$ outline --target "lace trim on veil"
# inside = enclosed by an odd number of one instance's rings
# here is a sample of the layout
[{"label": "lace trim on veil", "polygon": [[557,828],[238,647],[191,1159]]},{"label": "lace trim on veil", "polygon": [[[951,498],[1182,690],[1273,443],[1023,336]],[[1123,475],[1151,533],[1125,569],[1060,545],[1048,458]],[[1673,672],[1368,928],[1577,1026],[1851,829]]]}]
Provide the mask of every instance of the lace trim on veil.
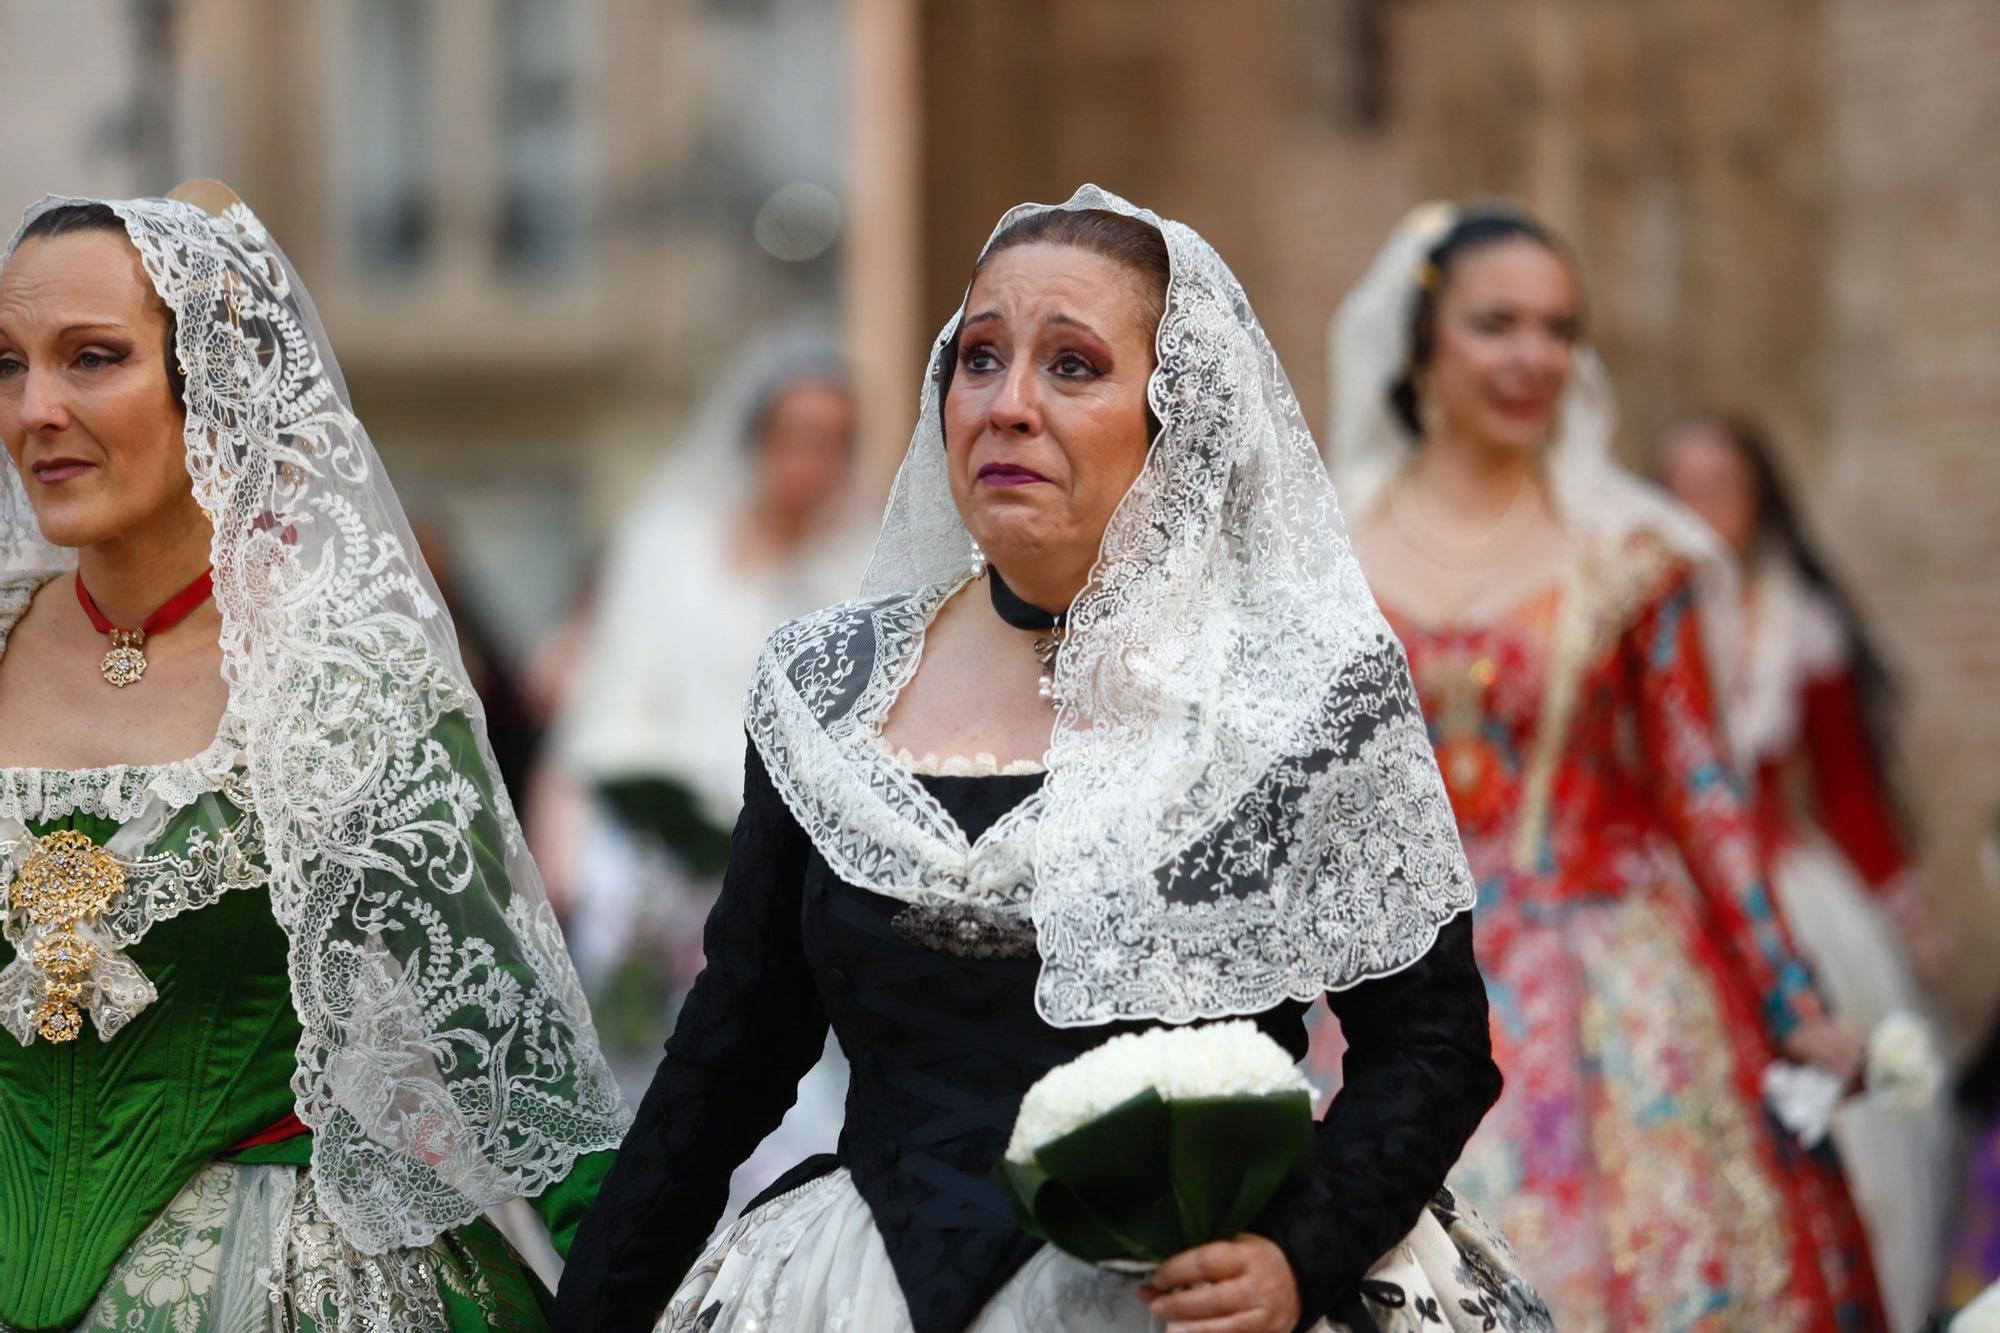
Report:
[{"label": "lace trim on veil", "polygon": [[860,888],[911,903],[961,903],[1026,916],[1032,894],[1031,837],[1041,804],[1040,792],[1031,794],[974,842],[881,739],[881,725],[920,659],[925,631],[938,608],[964,583],[963,579],[905,596],[842,604],[790,623],[773,636],[751,681],[745,712],[747,729],[782,797],[836,875]]}]

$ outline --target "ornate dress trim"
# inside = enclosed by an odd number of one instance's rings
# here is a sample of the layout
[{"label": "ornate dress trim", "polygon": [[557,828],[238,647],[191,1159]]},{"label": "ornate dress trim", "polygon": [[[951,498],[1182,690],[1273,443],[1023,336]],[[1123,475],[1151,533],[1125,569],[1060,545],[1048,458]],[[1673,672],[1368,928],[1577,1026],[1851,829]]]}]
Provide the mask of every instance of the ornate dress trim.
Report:
[{"label": "ornate dress trim", "polygon": [[871,735],[872,741],[895,762],[917,776],[957,777],[1031,776],[1046,774],[1045,763],[1030,759],[1013,760],[1003,764],[990,752],[980,752],[970,755],[950,755],[942,757],[931,751],[918,758],[907,747],[894,747],[878,732]]},{"label": "ornate dress trim", "polygon": [[159,922],[208,905],[232,889],[262,887],[267,881],[254,819],[245,813],[217,830],[196,823],[177,850],[145,851],[162,835],[171,813],[158,802],[150,814],[127,823],[102,846],[77,829],[58,829],[38,838],[17,817],[0,816],[0,929],[17,955],[0,974],[0,1024],[26,1046],[37,1038],[63,1043],[81,1036],[83,1016],[88,1013],[100,1039],[108,1040],[159,996],[154,984],[123,951]]},{"label": "ornate dress trim", "polygon": [[1528,871],[1536,865],[1547,837],[1554,780],[1566,748],[1584,677],[1626,631],[1647,601],[1682,560],[1661,539],[1643,532],[1612,542],[1604,542],[1581,552],[1573,563],[1565,583],[1550,646],[1548,671],[1540,721],[1522,784],[1522,811],[1514,846],[1515,867]]}]

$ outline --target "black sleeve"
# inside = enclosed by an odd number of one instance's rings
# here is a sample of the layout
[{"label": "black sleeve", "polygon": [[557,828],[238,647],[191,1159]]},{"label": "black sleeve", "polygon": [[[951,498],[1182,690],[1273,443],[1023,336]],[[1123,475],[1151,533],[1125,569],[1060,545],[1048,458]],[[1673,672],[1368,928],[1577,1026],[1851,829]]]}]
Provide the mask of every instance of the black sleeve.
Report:
[{"label": "black sleeve", "polygon": [[810,850],[807,836],[788,812],[753,746],[746,757],[745,805],[733,832],[728,870],[705,930],[705,965],[682,1009],[660,1065],[594,1204],[578,1229],[559,1288],[555,1326],[569,1333],[648,1333],[723,1212],[732,1172],[779,1123],[796,1096],[797,1083],[822,1052],[828,1025],[804,957],[800,922],[802,883]]},{"label": "black sleeve", "polygon": [[1446,923],[1428,954],[1401,972],[1327,996],[1347,1042],[1341,1088],[1316,1131],[1317,1167],[1310,1181],[1279,1199],[1250,1229],[1272,1239],[1283,1249],[1299,1281],[1305,1326],[1351,1302],[1365,1272],[1412,1229],[1501,1089],[1501,1075],[1492,1058],[1486,992],[1474,955],[1470,913]]}]

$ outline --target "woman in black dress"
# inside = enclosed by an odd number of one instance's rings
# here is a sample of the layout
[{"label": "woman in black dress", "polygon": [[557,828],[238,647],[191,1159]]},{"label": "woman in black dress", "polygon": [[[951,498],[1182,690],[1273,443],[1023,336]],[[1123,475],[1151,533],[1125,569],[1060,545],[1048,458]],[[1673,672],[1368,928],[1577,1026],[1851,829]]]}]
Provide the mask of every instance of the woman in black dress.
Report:
[{"label": "woman in black dress", "polygon": [[[988,241],[963,307],[939,336],[917,428],[861,599],[791,623],[771,638],[747,694],[747,793],[701,976],[564,1277],[558,1313],[566,1329],[1110,1330],[1167,1327],[1214,1333],[1305,1327],[1543,1329],[1547,1317],[1496,1238],[1440,1190],[1446,1171],[1499,1090],[1469,926],[1472,888],[1402,657],[1360,579],[1309,431],[1239,284],[1193,231],[1087,186],[1064,205],[1016,207]],[[1346,1084],[1321,1125],[1317,1171],[1238,1237],[1177,1255],[1142,1287],[1043,1247],[1019,1231],[991,1174],[1029,1084],[1115,1032],[1243,1015],[1301,1054],[1306,1006],[1324,992],[1347,1033]],[[732,1168],[781,1117],[831,1024],[854,1068],[840,1152],[800,1165],[705,1250]]]}]

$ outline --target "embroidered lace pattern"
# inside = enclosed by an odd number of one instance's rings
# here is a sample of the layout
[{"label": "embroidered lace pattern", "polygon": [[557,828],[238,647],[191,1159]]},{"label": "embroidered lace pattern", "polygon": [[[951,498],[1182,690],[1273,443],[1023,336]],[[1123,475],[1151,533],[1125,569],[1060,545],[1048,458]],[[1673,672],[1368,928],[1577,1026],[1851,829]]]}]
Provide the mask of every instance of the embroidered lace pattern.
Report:
[{"label": "embroidered lace pattern", "polygon": [[837,606],[783,626],[772,638],[752,680],[746,710],[747,726],[779,791],[836,873],[849,883],[911,903],[963,903],[1027,916],[1033,887],[1032,834],[1042,797],[1031,795],[974,842],[967,839],[961,828],[881,739],[881,723],[916,667],[927,623],[956,587],[943,584],[915,594]]},{"label": "embroidered lace pattern", "polygon": [[[298,278],[252,212],[239,204],[218,217],[181,202],[111,200],[156,290],[176,316],[178,360],[186,367],[186,454],[194,493],[213,523],[212,561],[229,709],[215,747],[182,765],[61,775],[15,771],[0,779],[0,800],[18,816],[46,818],[73,809],[125,820],[223,787],[254,824],[274,916],[289,937],[292,996],[303,1029],[294,1084],[298,1114],[313,1130],[312,1188],[345,1243],[369,1254],[421,1245],[509,1197],[534,1194],[565,1175],[577,1155],[616,1146],[628,1116],[602,1058],[554,916],[496,772],[450,624],[374,448],[351,410],[329,345]],[[0,468],[0,577],[63,567],[68,559],[41,540],[17,473]],[[169,899],[236,853],[199,841],[186,854],[201,865],[156,876]],[[472,718],[473,755],[454,753],[440,737],[439,722],[456,713]],[[29,214],[79,201],[51,197]]]},{"label": "embroidered lace pattern", "polygon": [[949,495],[934,379],[926,380],[911,448],[897,478],[863,599],[794,622],[772,637],[748,694],[745,718],[775,783],[827,862],[846,880],[911,901],[943,899],[1031,912],[1043,963],[1036,1004],[1047,1021],[1068,1027],[1123,1018],[1180,1021],[1245,1014],[1398,970],[1424,954],[1444,921],[1471,906],[1474,893],[1404,659],[1362,580],[1310,432],[1243,291],[1217,254],[1191,230],[1088,186],[1061,207],[1115,209],[1161,228],[1173,266],[1149,396],[1162,427],[1141,474],[1108,525],[1093,576],[1074,605],[1054,684],[1057,709],[1043,790],[970,848],[905,767],[869,740],[917,666],[925,625],[961,582],[970,540]]},{"label": "embroidered lace pattern", "polygon": [[216,1162],[196,1174],[123,1256],[78,1328],[78,1333],[191,1333],[200,1328],[238,1333],[287,1333],[304,1328],[326,1333],[448,1333],[453,1325],[443,1297],[454,1293],[477,1310],[488,1328],[518,1327],[518,1312],[506,1307],[478,1267],[444,1237],[421,1249],[399,1249],[376,1257],[354,1249],[324,1212],[308,1175],[294,1168]]}]

